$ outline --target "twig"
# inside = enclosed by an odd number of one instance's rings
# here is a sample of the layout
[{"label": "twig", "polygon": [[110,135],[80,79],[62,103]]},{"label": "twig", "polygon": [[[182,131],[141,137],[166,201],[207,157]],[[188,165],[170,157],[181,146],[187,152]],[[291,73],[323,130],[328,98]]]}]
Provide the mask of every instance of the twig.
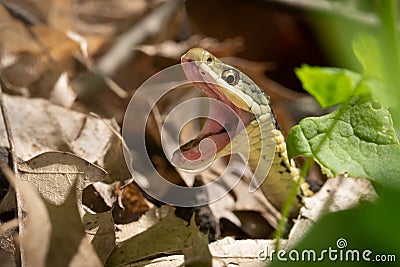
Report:
[{"label": "twig", "polygon": [[137,23],[128,31],[120,35],[112,47],[108,51],[108,52],[97,60],[96,63],[90,65],[88,69],[96,75],[89,75],[74,81],[73,84],[74,89],[78,94],[80,99],[90,99],[92,95],[102,88],[105,84],[111,88],[119,97],[123,98],[128,95],[114,82],[109,77],[113,76],[121,66],[132,58],[133,58],[136,52],[133,48],[138,45],[143,43],[147,39],[158,33],[163,26],[168,21],[179,4],[183,3],[183,0],[170,0],[153,11]]},{"label": "twig", "polygon": [[32,25],[38,25],[43,24],[41,20],[31,11],[33,10],[29,10],[29,5],[24,5],[23,7],[19,4],[12,1],[0,0],[0,3],[4,5],[4,6],[8,11],[11,15],[21,20],[27,24]]},{"label": "twig", "polygon": [[[6,106],[4,100],[1,84],[0,85],[0,107],[2,116],[6,131],[8,141],[9,145],[9,158],[10,156],[9,164],[11,161],[13,175],[18,178],[18,170],[17,159],[14,142],[9,119]],[[22,220],[23,213],[21,207],[19,204],[21,199],[16,189],[14,189],[16,196],[16,201],[17,215],[19,219],[19,233],[21,234],[23,231],[23,218]],[[18,248],[17,246],[15,254],[20,254],[14,256],[17,262],[24,266],[24,262],[23,251],[20,245]],[[7,178],[7,174],[11,171],[5,163],[1,161],[0,166],[1,170]]]},{"label": "twig", "polygon": [[3,96],[2,87],[0,83],[0,107],[7,136],[9,148],[9,155],[11,163],[11,167],[15,175],[17,176],[18,174],[17,157],[15,151],[15,147],[12,133],[11,129],[8,115]]},{"label": "twig", "polygon": [[[129,95],[126,91],[110,78],[105,75],[87,58],[83,58],[77,55],[76,54],[75,59],[76,59],[80,62],[91,72],[97,76],[95,79],[98,79],[105,83],[111,90],[113,92],[119,97],[121,98],[125,98]],[[94,88],[99,87],[100,89],[100,86],[93,86],[93,83],[88,83]],[[88,90],[83,90],[81,89],[78,93]]]},{"label": "twig", "polygon": [[152,12],[136,24],[128,31],[120,36],[116,42],[105,55],[98,59],[97,64],[97,68],[104,74],[111,77],[118,69],[124,63],[134,56],[134,52],[133,47],[142,43],[148,38],[156,34],[169,19],[173,12],[179,4],[184,2],[181,0],[170,0]]}]

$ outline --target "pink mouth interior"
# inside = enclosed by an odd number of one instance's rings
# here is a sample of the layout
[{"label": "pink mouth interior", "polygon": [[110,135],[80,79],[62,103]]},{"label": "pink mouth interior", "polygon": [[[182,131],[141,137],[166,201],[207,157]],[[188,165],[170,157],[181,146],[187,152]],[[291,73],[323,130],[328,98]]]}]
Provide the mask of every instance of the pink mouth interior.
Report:
[{"label": "pink mouth interior", "polygon": [[[223,105],[217,105],[212,102],[210,103],[209,118],[214,118],[215,120],[211,119],[207,119],[200,133],[196,138],[181,146],[179,151],[175,151],[171,162],[178,166],[190,166],[189,162],[193,161],[200,162],[207,162],[215,156],[215,153],[217,153],[229,144],[232,138],[233,138],[254,120],[254,115],[237,107],[227,98],[219,87],[207,73],[201,74],[202,70],[199,70],[195,63],[190,60],[183,60],[183,68],[190,81],[196,81],[196,86],[209,97],[221,101],[235,112],[233,112]],[[201,141],[208,138],[215,144],[216,152],[214,146],[204,145],[200,146]],[[242,121],[240,124],[238,120]],[[223,124],[222,126],[219,122]]]}]

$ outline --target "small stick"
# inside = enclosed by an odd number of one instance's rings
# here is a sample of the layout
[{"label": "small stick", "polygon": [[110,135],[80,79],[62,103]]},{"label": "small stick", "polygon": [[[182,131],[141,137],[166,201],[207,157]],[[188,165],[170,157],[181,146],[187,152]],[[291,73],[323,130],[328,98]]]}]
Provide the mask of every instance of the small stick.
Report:
[{"label": "small stick", "polygon": [[[15,146],[11,128],[7,110],[4,99],[2,88],[0,83],[0,107],[9,145],[9,164],[11,163],[12,170],[15,177],[18,177],[18,171],[17,158],[15,150]],[[24,225],[23,224],[23,212],[20,204],[21,202],[21,198],[16,189],[14,189],[16,194],[16,198],[17,216],[19,219],[19,235],[23,232]],[[17,262],[16,263],[22,266],[26,266],[23,255],[22,246],[16,247],[16,251],[14,257]],[[6,164],[2,162],[0,166],[2,172],[7,176],[8,169],[4,165]]]},{"label": "small stick", "polygon": [[4,100],[1,84],[0,85],[0,107],[7,136],[9,147],[9,154],[11,161],[11,167],[13,171],[16,177],[18,173],[17,158],[15,151],[15,147],[9,119],[7,111]]}]

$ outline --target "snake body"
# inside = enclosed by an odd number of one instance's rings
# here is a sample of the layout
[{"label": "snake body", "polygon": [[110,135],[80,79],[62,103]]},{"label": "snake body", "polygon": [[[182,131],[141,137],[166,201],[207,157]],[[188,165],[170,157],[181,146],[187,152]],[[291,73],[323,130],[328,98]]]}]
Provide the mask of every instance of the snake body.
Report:
[{"label": "snake body", "polygon": [[[181,59],[185,73],[189,80],[196,81],[203,80],[205,83],[196,83],[197,87],[209,97],[222,101],[232,109],[242,121],[245,128],[233,127],[234,137],[226,141],[226,136],[221,126],[210,120],[206,121],[202,131],[197,138],[180,147],[183,157],[176,156],[174,160],[176,166],[183,166],[188,167],[187,159],[195,159],[202,156],[199,150],[199,142],[206,137],[218,142],[216,158],[229,154],[233,151],[245,151],[247,146],[248,152],[248,164],[257,180],[262,182],[260,186],[262,191],[266,197],[278,210],[282,209],[292,189],[300,179],[299,170],[293,161],[288,159],[285,140],[283,134],[277,127],[270,105],[269,97],[247,76],[235,68],[225,64],[206,50],[199,48],[192,48]],[[291,210],[291,214],[295,216],[301,204],[297,201]],[[232,123],[226,116],[226,124]],[[249,142],[244,142],[246,137]],[[190,166],[194,168],[199,166]]]}]

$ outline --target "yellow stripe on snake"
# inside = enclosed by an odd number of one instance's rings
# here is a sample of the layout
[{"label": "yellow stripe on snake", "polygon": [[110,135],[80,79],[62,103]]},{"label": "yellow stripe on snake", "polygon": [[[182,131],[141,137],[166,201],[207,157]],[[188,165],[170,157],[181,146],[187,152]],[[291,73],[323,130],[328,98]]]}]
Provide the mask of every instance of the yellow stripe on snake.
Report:
[{"label": "yellow stripe on snake", "polygon": [[[247,144],[248,154],[248,165],[254,173],[255,179],[261,183],[261,189],[265,196],[278,210],[282,210],[291,191],[300,181],[299,170],[293,161],[288,159],[285,140],[280,130],[278,130],[269,103],[269,97],[247,76],[235,68],[225,64],[206,50],[199,48],[193,48],[182,56],[183,70],[190,81],[204,81],[196,82],[196,86],[209,97],[221,101],[232,109],[240,119],[244,127],[240,128],[232,116],[220,114],[221,110],[215,107],[213,113],[218,113],[219,118],[224,121],[224,126],[210,119],[206,120],[205,124],[198,137],[179,148],[182,156],[174,154],[173,161],[175,166],[186,168],[195,169],[200,166],[190,166],[188,160],[196,160],[200,157],[204,157],[204,161],[215,159],[202,154],[199,147],[200,142],[205,138],[209,138],[215,142],[217,152],[216,157],[221,157],[235,151],[245,151]],[[299,197],[292,207],[290,214],[295,217],[300,206]]]}]

